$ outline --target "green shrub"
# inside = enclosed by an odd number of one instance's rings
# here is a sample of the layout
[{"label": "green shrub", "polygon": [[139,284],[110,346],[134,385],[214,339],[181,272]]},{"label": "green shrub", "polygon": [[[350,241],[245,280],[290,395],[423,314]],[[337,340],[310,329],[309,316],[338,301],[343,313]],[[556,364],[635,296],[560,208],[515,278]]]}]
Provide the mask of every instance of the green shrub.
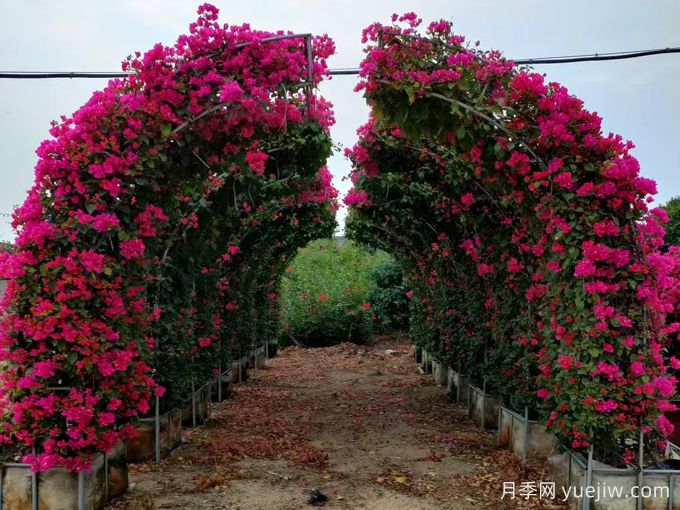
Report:
[{"label": "green shrub", "polygon": [[374,324],[376,331],[382,332],[408,329],[409,321],[409,301],[407,295],[408,289],[403,279],[403,273],[395,260],[390,258],[385,262],[372,270],[371,275],[374,285],[368,293],[368,301],[371,305],[374,318]]},{"label": "green shrub", "polygon": [[665,240],[666,246],[676,246],[680,245],[680,196],[672,198],[661,207],[668,213],[669,219],[668,223],[664,227],[666,231]]},{"label": "green shrub", "polygon": [[321,240],[310,243],[306,248],[300,249],[288,268],[281,282],[281,335],[284,340],[292,338],[306,346],[320,346],[345,341],[364,342],[372,332],[372,311],[368,301],[368,295],[374,283],[370,273],[373,269],[389,260],[389,255],[379,251],[368,252],[351,243],[340,245],[332,240]]}]

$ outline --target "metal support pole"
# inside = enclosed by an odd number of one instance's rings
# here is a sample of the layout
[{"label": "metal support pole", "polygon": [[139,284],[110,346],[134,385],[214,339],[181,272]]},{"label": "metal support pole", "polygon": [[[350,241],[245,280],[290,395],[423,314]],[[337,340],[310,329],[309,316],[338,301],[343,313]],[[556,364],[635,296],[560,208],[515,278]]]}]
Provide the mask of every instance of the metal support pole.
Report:
[{"label": "metal support pole", "polygon": [[108,454],[104,452],[104,481],[105,487],[104,485],[105,498],[108,502],[109,496],[109,475]]},{"label": "metal support pole", "polygon": [[310,83],[310,87],[313,82],[313,55],[312,38],[310,34],[305,37],[305,43],[307,56],[308,72],[308,79]]},{"label": "metal support pole", "polygon": [[203,424],[209,418],[210,414],[210,409],[212,398],[212,387],[208,382],[206,385],[207,396],[206,403],[206,411],[205,415],[202,420]]},{"label": "metal support pole", "polygon": [[32,510],[39,510],[38,480],[37,473],[33,472],[31,474],[31,480],[32,494],[31,498],[32,502],[32,507],[31,505]]},{"label": "metal support pole", "polygon": [[[39,496],[38,477],[37,473],[32,471],[31,474],[31,506],[32,510],[39,510]],[[32,450],[34,459],[36,455],[35,446]]]},{"label": "metal support pole", "polygon": [[472,388],[469,384],[468,386],[467,403],[467,408],[468,416],[472,415],[471,414],[471,394],[473,393]]},{"label": "metal support pole", "polygon": [[196,397],[195,384],[193,374],[191,380],[192,402],[192,426],[195,427],[197,426],[197,416],[196,401]]},{"label": "metal support pole", "polygon": [[[638,453],[639,457],[638,461],[639,465],[638,480],[638,488],[641,488],[643,483],[644,469],[644,433],[641,429],[639,437],[639,444]],[[643,496],[639,490],[636,505],[637,510],[642,510],[643,506]]]},{"label": "metal support pole", "polygon": [[307,98],[307,103],[308,113],[311,114],[312,105],[313,83],[313,55],[312,40],[311,35],[305,37],[305,47],[307,56],[308,74]]},{"label": "metal support pole", "polygon": [[571,451],[569,451],[569,462],[568,466],[567,483],[567,488],[568,490],[571,486],[571,479],[572,469],[573,455]]},{"label": "metal support pole", "polygon": [[238,379],[239,383],[243,383],[243,369],[244,371],[242,356],[242,348],[240,344],[239,346],[238,353],[238,360],[239,372]]},{"label": "metal support pole", "polygon": [[160,426],[160,411],[159,398],[160,397],[156,396],[155,401],[155,456],[155,462],[160,464],[161,456],[161,449]]},{"label": "metal support pole", "polygon": [[182,437],[183,431],[182,432],[183,425],[182,420],[183,422],[182,409],[178,410],[179,414],[178,427],[178,431],[179,443],[183,442],[182,441]]},{"label": "metal support pole", "polygon": [[206,412],[203,421],[204,424],[210,417],[212,412],[212,387],[208,382],[206,385],[207,394],[206,405]]},{"label": "metal support pole", "polygon": [[485,429],[485,422],[486,402],[486,388],[487,384],[486,381],[486,377],[484,376],[483,380],[482,399],[481,420],[481,427]]},{"label": "metal support pole", "polygon": [[528,443],[529,421],[529,416],[528,407],[525,407],[524,419],[523,442],[523,447],[522,460],[526,460],[528,456]]},{"label": "metal support pole", "polygon": [[[502,417],[503,413],[501,409],[499,408],[497,424],[497,428],[499,440],[499,444],[500,442],[500,436],[502,428],[501,426],[502,422]],[[514,423],[514,417],[511,413],[511,424]]]},{"label": "metal support pole", "polygon": [[173,418],[172,411],[168,411],[167,416],[167,422],[166,426],[168,430],[168,446],[171,451],[173,447]]},{"label": "metal support pole", "polygon": [[588,458],[586,470],[586,475],[584,479],[582,495],[583,510],[590,510],[590,504],[591,498],[586,496],[587,488],[592,485],[592,474],[593,452],[593,448],[591,445],[588,451]]},{"label": "metal support pole", "polygon": [[218,390],[217,388],[218,394],[218,402],[222,402],[222,366],[221,359],[219,359],[218,362]]},{"label": "metal support pole", "polygon": [[78,510],[85,510],[85,486],[86,482],[83,472],[78,472]]},{"label": "metal support pole", "polygon": [[484,352],[484,363],[483,368],[484,372],[483,377],[483,386],[482,403],[481,420],[482,428],[485,428],[486,399],[487,387],[486,370],[488,362],[487,349],[486,341],[485,339]]}]

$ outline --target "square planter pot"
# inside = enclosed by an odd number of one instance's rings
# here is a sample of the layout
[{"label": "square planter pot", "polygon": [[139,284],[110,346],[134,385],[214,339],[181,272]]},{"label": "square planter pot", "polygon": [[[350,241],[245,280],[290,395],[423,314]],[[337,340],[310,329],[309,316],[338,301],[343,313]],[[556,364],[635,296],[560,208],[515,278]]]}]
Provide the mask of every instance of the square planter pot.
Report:
[{"label": "square planter pot", "polygon": [[420,364],[422,361],[422,354],[423,352],[421,347],[416,345],[414,345],[414,355],[416,363]]},{"label": "square planter pot", "polygon": [[436,360],[432,360],[432,372],[433,378],[435,382],[438,386],[447,386],[448,371],[441,362]]},{"label": "square planter pot", "polygon": [[266,347],[267,351],[266,354],[266,358],[269,359],[276,357],[278,354],[278,340],[271,340],[267,342]]},{"label": "square planter pot", "polygon": [[487,394],[481,389],[470,384],[469,389],[469,396],[468,413],[475,423],[481,427],[488,429],[495,429],[498,427],[499,407],[500,399],[496,396]]},{"label": "square planter pot", "polygon": [[543,424],[534,420],[529,420],[525,414],[521,414],[503,406],[499,406],[499,416],[498,429],[499,446],[508,449],[521,459],[532,458],[546,460],[554,450],[555,442],[555,436],[547,430]]},{"label": "square planter pot", "polygon": [[468,402],[469,384],[468,377],[463,375],[459,372],[449,368],[448,370],[447,385],[447,389],[452,400],[458,402]]},{"label": "square planter pot", "polygon": [[57,468],[41,473],[32,473],[29,465],[9,462],[0,468],[0,479],[1,505],[4,510],[92,510],[101,509],[111,498],[124,493],[128,485],[128,476],[125,444],[121,443],[105,455],[98,455],[94,460],[92,468],[89,472],[79,473],[71,473],[63,468]]},{"label": "square planter pot", "polygon": [[203,424],[209,419],[211,404],[211,383],[207,383],[196,390],[182,409],[181,415],[182,419],[182,424],[188,427],[195,427]]},{"label": "square planter pot", "polygon": [[108,493],[107,495],[109,499],[122,495],[128,490],[128,464],[127,451],[128,445],[127,441],[118,445],[108,452],[105,458],[108,472],[108,481],[107,485]]},{"label": "square planter pot", "polygon": [[164,458],[181,443],[182,433],[182,425],[181,414],[179,410],[173,410],[160,415],[159,419],[160,441],[160,453],[157,458],[155,449],[159,446],[156,440],[156,421],[154,417],[140,419],[136,426],[137,433],[137,437],[129,439],[127,450],[127,457],[130,462],[142,462],[159,458]]},{"label": "square planter pot", "polygon": [[[646,510],[669,509],[680,510],[680,470],[660,470],[646,467],[641,471],[631,468],[616,468],[601,462],[594,460],[591,469],[589,486],[599,490],[589,502],[589,510],[636,510],[641,507]],[[555,482],[557,495],[561,498],[568,489],[570,496],[567,501],[569,510],[583,510],[585,502],[583,488],[588,480],[588,463],[586,458],[579,453],[568,450],[564,452],[553,455],[548,459],[552,477]],[[633,487],[641,487],[642,501],[630,494]],[[617,488],[614,493],[607,488]]]},{"label": "square planter pot", "polygon": [[432,363],[433,359],[431,355],[424,349],[422,351],[422,355],[421,366],[424,372],[428,374],[432,372]]},{"label": "square planter pot", "polygon": [[243,360],[237,360],[232,362],[231,375],[231,379],[233,384],[237,384],[241,382],[245,382],[249,377],[249,373],[247,365]]},{"label": "square planter pot", "polygon": [[212,384],[211,398],[212,402],[221,402],[230,396],[233,388],[232,375],[232,368],[230,367],[215,378]]},{"label": "square planter pot", "polygon": [[252,366],[256,369],[261,369],[265,367],[266,362],[265,351],[265,347],[261,347],[253,351],[252,356],[253,360],[253,364]]}]

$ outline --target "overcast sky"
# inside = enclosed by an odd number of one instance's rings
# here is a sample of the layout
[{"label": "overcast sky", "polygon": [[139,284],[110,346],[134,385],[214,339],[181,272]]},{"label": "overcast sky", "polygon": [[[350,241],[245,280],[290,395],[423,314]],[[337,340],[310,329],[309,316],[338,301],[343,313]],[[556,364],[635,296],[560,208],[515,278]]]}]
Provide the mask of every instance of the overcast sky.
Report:
[{"label": "overcast sky", "polygon": [[[507,0],[331,1],[288,0],[272,1],[216,1],[222,22],[233,24],[249,22],[253,28],[329,34],[336,41],[337,53],[330,61],[330,67],[356,67],[361,59],[361,29],[374,21],[387,22],[391,13],[415,10],[427,21],[443,18],[453,21],[454,30],[472,41],[481,40],[481,48],[502,50],[508,57],[519,58],[605,52],[680,46],[680,2],[673,0],[572,0],[565,2]],[[137,50],[145,51],[158,42],[171,45],[196,17],[197,0],[60,0],[2,0],[0,7],[0,71],[119,71],[122,58]],[[552,81],[559,81],[604,118],[603,127],[635,142],[643,174],[658,181],[660,203],[680,193],[680,54],[613,62],[569,64],[536,67]],[[49,122],[75,110],[96,90],[105,86],[106,80],[0,80],[0,215],[0,239],[13,239],[7,214],[22,201],[32,183],[36,147],[48,134]],[[335,104],[337,123],[332,132],[335,141],[350,147],[355,141],[355,129],[366,120],[367,109],[361,96],[352,92],[357,78],[342,76],[322,85],[321,92]],[[348,164],[339,154],[328,163],[342,194],[349,185],[340,179],[348,173]]]}]

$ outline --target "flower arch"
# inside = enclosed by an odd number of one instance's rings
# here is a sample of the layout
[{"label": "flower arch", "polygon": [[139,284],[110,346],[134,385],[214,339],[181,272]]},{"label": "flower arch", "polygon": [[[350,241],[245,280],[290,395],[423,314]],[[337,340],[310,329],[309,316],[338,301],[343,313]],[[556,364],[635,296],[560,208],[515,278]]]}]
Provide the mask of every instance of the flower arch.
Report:
[{"label": "flower arch", "polygon": [[14,212],[13,226],[18,232],[14,253],[0,253],[0,274],[11,279],[2,304],[5,313],[0,326],[2,413],[0,442],[18,444],[30,453],[23,459],[39,472],[61,464],[77,472],[88,468],[95,452],[106,451],[131,433],[133,419],[148,412],[150,399],[163,393],[167,406],[186,398],[191,377],[210,377],[218,359],[239,346],[270,335],[278,275],[298,246],[333,232],[336,193],[324,164],[332,148],[327,128],[334,122],[330,104],[311,92],[327,72],[325,59],[335,51],[330,38],[263,32],[243,26],[219,25],[216,7],[201,5],[198,19],[173,47],[158,45],[143,55],[137,53],[122,64],[131,76],[110,82],[75,113],[52,126],[52,137],[39,146],[34,184],[24,204]]},{"label": "flower arch", "polygon": [[648,438],[664,438],[671,428],[663,413],[674,406],[668,402],[677,385],[672,371],[680,365],[667,351],[679,328],[668,316],[678,304],[672,290],[679,265],[675,253],[662,254],[664,210],[647,208],[656,185],[639,175],[639,164],[630,153],[632,145],[615,135],[602,135],[600,118],[558,83],[545,83],[543,76],[504,59],[498,51],[482,52],[453,33],[449,21],[434,22],[421,34],[420,21],[413,13],[394,17],[392,25],[373,24],[364,31],[365,53],[360,86],[372,111],[369,122],[358,131],[360,141],[348,154],[352,161],[354,187],[344,200],[349,206],[348,235],[395,253],[410,270],[412,338],[450,365],[472,377],[516,406],[538,408],[561,442],[579,450],[595,446],[596,453],[609,459],[622,453],[629,459],[634,455],[625,439],[638,439],[640,432],[653,432]]}]

